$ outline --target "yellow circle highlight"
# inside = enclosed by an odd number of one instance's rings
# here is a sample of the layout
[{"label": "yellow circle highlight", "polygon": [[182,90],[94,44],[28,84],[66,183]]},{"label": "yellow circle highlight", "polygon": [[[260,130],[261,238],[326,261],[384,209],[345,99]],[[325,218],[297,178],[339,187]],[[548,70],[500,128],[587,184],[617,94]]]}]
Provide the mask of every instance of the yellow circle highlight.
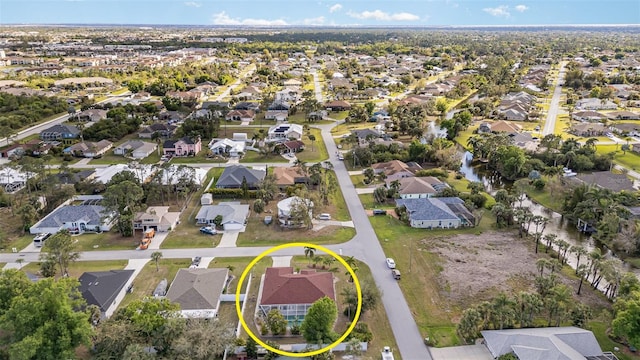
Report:
[{"label": "yellow circle highlight", "polygon": [[[343,258],[334,252],[324,247],[308,243],[289,243],[277,246],[265,251],[252,260],[244,270],[240,278],[237,286],[235,303],[238,316],[242,326],[249,336],[255,340],[260,345],[269,351],[283,356],[296,357],[305,357],[319,354],[329,350],[335,347],[345,340],[348,335],[352,332],[358,320],[361,313],[362,301],[362,293],[359,281],[354,271],[346,262]],[[279,250],[294,247],[312,247],[334,257],[339,262],[344,266],[352,277],[356,288],[358,301],[355,315],[351,324],[344,334],[334,342],[324,348],[304,353],[297,353],[289,352],[274,348],[264,342],[251,331],[243,317],[240,305],[240,292],[245,279],[249,272],[255,265],[259,261],[271,253]]]}]

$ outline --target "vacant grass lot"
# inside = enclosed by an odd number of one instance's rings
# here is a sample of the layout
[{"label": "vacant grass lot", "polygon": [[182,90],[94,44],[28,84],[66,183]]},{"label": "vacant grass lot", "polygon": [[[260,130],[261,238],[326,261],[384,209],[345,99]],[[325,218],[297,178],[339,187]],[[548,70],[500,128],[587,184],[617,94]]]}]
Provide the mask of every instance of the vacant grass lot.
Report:
[{"label": "vacant grass lot", "polygon": [[329,159],[328,153],[321,134],[321,130],[313,128],[309,130],[309,134],[314,135],[316,140],[313,142],[308,138],[308,134],[303,136],[301,140],[304,142],[305,146],[304,150],[296,154],[296,156],[300,161],[314,163],[323,161]]},{"label": "vacant grass lot", "polygon": [[[121,270],[127,265],[128,261],[126,260],[110,260],[108,261],[80,261],[74,262],[69,265],[68,271],[71,278],[78,278],[85,272],[98,271]],[[39,272],[40,266],[40,262],[32,262],[21,268],[24,270],[36,274]],[[57,267],[57,276],[60,276],[60,271]]]},{"label": "vacant grass lot", "polygon": [[270,154],[264,155],[256,151],[246,151],[244,155],[240,161],[240,163],[275,163],[290,162],[282,156],[278,154]]},{"label": "vacant grass lot", "polygon": [[640,169],[640,155],[636,153],[631,151],[627,151],[626,154],[620,149],[620,145],[610,145],[597,145],[597,152],[603,154],[607,154],[615,151],[614,162],[627,168],[635,171]]},{"label": "vacant grass lot", "polygon": [[142,299],[148,296],[152,296],[155,289],[162,279],[167,279],[169,285],[173,280],[179,268],[188,268],[191,263],[191,259],[160,259],[158,263],[158,270],[156,270],[156,266],[154,261],[148,262],[133,282],[134,287],[132,293],[127,293],[119,307],[124,307],[133,301]]},{"label": "vacant grass lot", "polygon": [[237,241],[237,246],[273,246],[291,242],[310,241],[316,244],[335,244],[345,242],[354,237],[356,233],[354,229],[334,226],[328,226],[318,231],[303,229],[284,229],[273,223],[270,225],[264,225],[263,220],[264,216],[251,216],[246,227],[246,231],[240,234]]},{"label": "vacant grass lot", "polygon": [[114,227],[113,231],[108,232],[77,235],[72,237],[76,243],[76,251],[90,251],[95,250],[99,251],[110,250],[133,250],[138,246],[142,236],[140,231],[135,233],[133,237],[122,237],[117,231]]},{"label": "vacant grass lot", "polygon": [[480,225],[474,228],[468,228],[457,230],[428,230],[411,228],[391,216],[375,216],[369,218],[380,241],[386,255],[395,259],[396,263],[403,264],[411,264],[411,271],[404,271],[412,275],[404,277],[412,281],[401,281],[400,285],[418,326],[420,328],[422,337],[429,337],[437,341],[438,346],[448,346],[458,344],[458,340],[453,320],[460,315],[461,310],[450,304],[441,294],[443,288],[438,279],[438,275],[443,269],[438,256],[425,250],[416,251],[410,247],[422,239],[454,234],[479,234],[491,229],[495,221],[489,214],[485,214],[482,219]]},{"label": "vacant grass lot", "polygon": [[211,179],[218,179],[224,170],[223,167],[210,169],[204,182],[202,187],[192,195],[187,206],[181,215],[179,224],[169,234],[161,246],[162,249],[171,248],[193,248],[214,247],[219,243],[221,235],[213,235],[203,234],[199,232],[200,226],[195,223],[195,217],[200,208],[200,199]]}]

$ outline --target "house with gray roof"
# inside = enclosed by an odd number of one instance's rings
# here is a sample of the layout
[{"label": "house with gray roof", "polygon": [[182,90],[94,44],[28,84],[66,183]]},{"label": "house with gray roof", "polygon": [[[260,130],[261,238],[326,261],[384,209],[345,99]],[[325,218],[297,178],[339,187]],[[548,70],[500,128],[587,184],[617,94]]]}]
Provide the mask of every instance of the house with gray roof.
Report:
[{"label": "house with gray roof", "polygon": [[227,283],[228,277],[228,268],[213,268],[209,269],[199,268],[193,269],[179,269],[165,296],[171,301],[180,304],[180,312],[183,317],[192,318],[212,318],[216,317],[219,309],[221,295]]},{"label": "house with gray roof", "polygon": [[130,284],[131,277],[135,270],[110,270],[112,271],[86,272],[81,275],[79,279],[80,284],[79,291],[86,301],[88,305],[95,305],[99,307],[103,318],[111,316],[124,296],[126,287]]},{"label": "house with gray roof", "polygon": [[124,156],[130,156],[135,159],[141,159],[149,156],[152,152],[156,150],[158,145],[155,143],[147,142],[139,140],[129,140],[115,147],[114,148],[114,154]]},{"label": "house with gray roof", "polygon": [[213,225],[215,219],[218,215],[222,216],[222,220],[221,224],[225,231],[236,231],[241,230],[245,227],[246,220],[249,214],[249,204],[241,204],[238,202],[222,202],[217,205],[203,205],[196,216],[196,223],[200,225]]},{"label": "house with gray roof", "polygon": [[77,127],[71,125],[61,124],[57,124],[40,132],[40,139],[44,141],[63,141],[64,143],[68,143],[79,137],[80,131]]},{"label": "house with gray roof", "polygon": [[400,208],[405,207],[409,218],[409,223],[411,227],[418,228],[434,229],[439,228],[458,228],[464,226],[475,226],[475,218],[465,206],[463,201],[457,197],[442,197],[438,198],[422,198],[396,199],[396,206]]},{"label": "house with gray roof", "polygon": [[603,353],[594,334],[590,331],[575,327],[548,327],[546,328],[531,328],[481,331],[485,344],[495,359],[506,354],[513,353],[519,360],[537,360],[542,359],[565,360],[618,360],[613,353]]},{"label": "house with gray roof", "polygon": [[625,174],[616,174],[609,171],[599,171],[601,172],[583,173],[579,174],[576,179],[586,184],[595,186],[615,192],[625,191],[632,192],[636,191],[634,184]]},{"label": "house with gray roof", "polygon": [[61,230],[67,230],[73,234],[81,234],[87,232],[96,232],[109,231],[115,218],[114,214],[107,214],[105,209],[100,203],[102,196],[79,196],[64,203],[50,213],[45,217],[30,228],[30,234],[47,233],[54,234]]},{"label": "house with gray roof", "polygon": [[249,189],[257,189],[259,183],[263,180],[266,175],[266,170],[258,170],[252,169],[239,165],[226,167],[216,183],[217,188],[242,188],[243,179],[245,178]]}]

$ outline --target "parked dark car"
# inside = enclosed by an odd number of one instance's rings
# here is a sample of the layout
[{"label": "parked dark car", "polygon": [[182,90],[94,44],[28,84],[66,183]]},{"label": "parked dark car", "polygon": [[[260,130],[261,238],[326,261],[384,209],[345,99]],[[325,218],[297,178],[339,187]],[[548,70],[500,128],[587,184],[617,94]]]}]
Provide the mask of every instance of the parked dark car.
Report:
[{"label": "parked dark car", "polygon": [[217,234],[217,230],[214,228],[210,226],[205,226],[200,228],[200,232],[204,234],[215,235]]},{"label": "parked dark car", "polygon": [[382,209],[374,209],[373,211],[373,215],[386,215],[387,213],[387,211]]}]

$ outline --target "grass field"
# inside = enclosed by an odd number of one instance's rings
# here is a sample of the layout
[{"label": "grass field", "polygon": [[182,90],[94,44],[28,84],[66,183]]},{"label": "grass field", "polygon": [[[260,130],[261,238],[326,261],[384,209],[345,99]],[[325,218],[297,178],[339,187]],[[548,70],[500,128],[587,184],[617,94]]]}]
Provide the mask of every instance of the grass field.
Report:
[{"label": "grass field", "polygon": [[627,168],[635,171],[640,169],[640,154],[631,151],[627,151],[626,154],[620,149],[620,145],[597,145],[597,152],[603,154],[607,154],[615,151],[614,162]]},{"label": "grass field", "polygon": [[169,285],[180,268],[188,268],[191,263],[191,258],[188,259],[160,259],[158,263],[158,270],[156,270],[156,266],[154,261],[149,261],[135,279],[133,283],[133,292],[126,294],[120,305],[121,308],[133,301],[142,299],[147,296],[152,296],[155,289],[162,279],[167,279]]},{"label": "grass field", "polygon": [[[124,269],[128,262],[127,260],[110,260],[108,261],[79,261],[71,263],[68,268],[69,276],[72,278],[78,278],[85,272],[97,271],[120,270]],[[33,262],[22,267],[22,270],[37,274],[40,268],[40,262]],[[60,271],[58,267],[57,271],[57,275],[59,275]]]},{"label": "grass field", "polygon": [[276,163],[287,162],[289,161],[279,154],[269,154],[265,156],[256,151],[246,151],[244,155],[240,161],[240,163]]},{"label": "grass field", "polygon": [[314,163],[323,161],[329,159],[328,153],[321,134],[321,130],[313,128],[309,130],[309,134],[312,134],[316,140],[312,143],[309,139],[307,135],[304,135],[301,140],[304,142],[305,146],[304,150],[296,154],[296,157],[301,161]]}]

